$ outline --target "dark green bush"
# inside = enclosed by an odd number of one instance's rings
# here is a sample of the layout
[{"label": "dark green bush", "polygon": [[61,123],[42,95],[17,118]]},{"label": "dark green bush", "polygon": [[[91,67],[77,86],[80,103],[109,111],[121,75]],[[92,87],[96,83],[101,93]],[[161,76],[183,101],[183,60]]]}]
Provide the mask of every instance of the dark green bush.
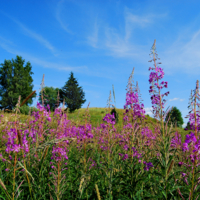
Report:
[{"label": "dark green bush", "polygon": [[30,107],[26,105],[23,105],[23,106],[19,108],[21,114],[28,115],[29,113],[29,109],[31,109],[31,115],[34,110],[36,112],[39,111],[38,109],[34,107]]},{"label": "dark green bush", "polygon": [[114,112],[115,120],[115,124],[117,124],[119,120],[119,116],[116,110],[115,109],[114,107],[111,111],[111,116]]}]

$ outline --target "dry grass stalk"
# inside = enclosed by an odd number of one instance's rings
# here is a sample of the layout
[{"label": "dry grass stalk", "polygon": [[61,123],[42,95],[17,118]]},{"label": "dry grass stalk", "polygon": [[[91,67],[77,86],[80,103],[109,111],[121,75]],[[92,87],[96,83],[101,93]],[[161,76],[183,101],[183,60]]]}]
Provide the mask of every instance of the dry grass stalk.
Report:
[{"label": "dry grass stalk", "polygon": [[84,180],[84,176],[81,180],[79,188],[79,191],[82,195],[83,186]]},{"label": "dry grass stalk", "polygon": [[1,186],[5,189],[3,190],[7,190],[5,185],[4,184],[0,178],[0,182]]},{"label": "dry grass stalk", "polygon": [[35,95],[36,90],[34,91],[27,97],[26,98],[22,103],[20,106],[21,107],[27,102],[29,98],[31,98],[34,93]]},{"label": "dry grass stalk", "polygon": [[168,170],[167,175],[168,176],[173,167],[174,161],[173,159]]},{"label": "dry grass stalk", "polygon": [[18,163],[26,172],[27,173],[30,175],[34,182],[34,179],[31,173],[18,161]]},{"label": "dry grass stalk", "polygon": [[21,146],[22,147],[23,146],[22,141],[22,139],[21,134],[19,130],[17,130],[18,139],[19,143]]},{"label": "dry grass stalk", "polygon": [[99,191],[98,186],[99,185],[95,184],[95,188],[97,193],[98,200],[102,200],[101,199]]}]

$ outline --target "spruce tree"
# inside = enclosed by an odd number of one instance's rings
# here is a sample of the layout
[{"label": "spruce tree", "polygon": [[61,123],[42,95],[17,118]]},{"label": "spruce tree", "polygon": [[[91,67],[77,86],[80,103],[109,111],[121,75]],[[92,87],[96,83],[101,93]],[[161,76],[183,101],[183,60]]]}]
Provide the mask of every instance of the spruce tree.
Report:
[{"label": "spruce tree", "polygon": [[80,109],[83,103],[85,103],[86,100],[84,99],[85,95],[81,87],[78,87],[78,83],[74,77],[72,71],[69,79],[66,83],[64,87],[59,91],[60,95],[60,103],[62,103],[65,98],[65,105],[69,108],[69,112],[71,113],[75,111],[76,109]]},{"label": "spruce tree", "polygon": [[183,123],[184,123],[183,120],[182,115],[179,109],[176,108],[178,107],[173,107],[172,109],[167,115],[165,119],[165,124],[169,118],[169,114],[170,115],[170,119],[168,123],[169,127],[171,124],[172,123],[174,127],[176,122],[177,126],[178,127],[182,127]]},{"label": "spruce tree", "polygon": [[[0,101],[1,109],[7,109],[12,110],[16,105],[18,101],[19,95],[21,95],[21,104],[25,98],[33,92],[33,86],[32,84],[33,80],[31,76],[31,74],[35,74],[31,71],[31,67],[32,69],[30,62],[27,62],[26,66],[24,68],[23,66],[25,61],[24,59],[23,61],[21,56],[17,56],[17,57],[14,61],[12,58],[12,62],[9,60],[5,60],[4,63],[0,69],[0,95],[1,99]],[[36,97],[36,93],[24,104],[28,106],[29,105],[33,103],[33,102],[32,98]]]}]

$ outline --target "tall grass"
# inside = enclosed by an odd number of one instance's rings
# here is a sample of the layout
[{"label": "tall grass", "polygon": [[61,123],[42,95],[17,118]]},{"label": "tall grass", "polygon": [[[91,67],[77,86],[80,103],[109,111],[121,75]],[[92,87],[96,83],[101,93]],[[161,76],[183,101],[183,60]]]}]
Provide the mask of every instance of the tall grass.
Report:
[{"label": "tall grass", "polygon": [[[110,199],[199,199],[199,192],[198,139],[198,119],[194,108],[194,117],[193,129],[195,133],[163,122],[169,110],[164,112],[160,87],[158,80],[164,77],[155,74],[163,71],[156,65],[155,50],[155,41],[153,47],[153,59],[156,73],[150,73],[150,80],[152,84],[149,93],[153,92],[151,98],[154,110],[153,109],[154,118],[145,115],[144,105],[139,103],[138,92],[138,84],[134,94],[130,77],[128,84],[129,88],[126,95],[126,104],[123,109],[116,109],[119,114],[119,123],[115,124],[113,115],[109,115],[110,111],[110,97],[108,109],[102,108],[94,108],[80,109],[71,114],[64,110],[64,106],[51,114],[49,106],[45,109],[42,95],[42,105],[37,104],[38,111],[30,113],[26,116],[19,113],[19,108],[31,97],[32,93],[20,104],[20,97],[14,113],[1,113],[0,158],[0,198],[12,200],[17,199],[23,200],[32,199],[36,200],[43,199]],[[155,96],[153,88],[157,84],[159,95]],[[154,86],[153,79],[158,82]],[[189,120],[192,121],[192,115]],[[42,86],[44,81],[43,75]]]}]

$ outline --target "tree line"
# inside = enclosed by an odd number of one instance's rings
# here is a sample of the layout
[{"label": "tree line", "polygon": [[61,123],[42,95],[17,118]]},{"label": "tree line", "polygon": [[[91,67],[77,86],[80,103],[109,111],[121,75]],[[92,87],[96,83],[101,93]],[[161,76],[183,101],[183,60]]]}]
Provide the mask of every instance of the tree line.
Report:
[{"label": "tree line", "polygon": [[[0,110],[4,109],[13,110],[16,106],[18,102],[19,96],[21,96],[21,102],[28,97],[33,91],[33,83],[32,85],[33,80],[31,75],[35,73],[31,72],[32,68],[30,61],[26,63],[25,67],[23,66],[25,61],[26,60],[22,60],[22,57],[17,55],[15,60],[4,60],[4,64],[0,64],[2,66],[0,69],[0,98],[1,96],[0,105]],[[44,87],[39,93],[39,102],[40,104],[44,103],[44,107],[47,107],[48,103],[51,111],[54,112],[56,108],[60,106],[61,102],[62,104],[65,99],[65,106],[69,107],[69,112],[73,112],[77,109],[81,108],[82,104],[87,100],[84,99],[85,95],[81,86],[80,88],[77,81],[74,77],[73,72],[71,72],[69,79],[61,89],[57,88],[49,87]],[[35,93],[25,102],[25,106],[30,106],[33,102],[33,98],[37,97],[37,93]],[[41,97],[42,93],[45,97],[43,103]]]},{"label": "tree line", "polygon": [[[18,102],[19,96],[21,94],[21,101],[25,100],[33,91],[33,86],[32,84],[33,80],[31,76],[33,74],[32,69],[31,63],[29,62],[23,67],[25,60],[22,60],[22,57],[17,55],[15,60],[10,61],[5,59],[4,64],[0,64],[3,68],[0,68],[0,95],[1,99],[0,102],[0,109],[4,109],[13,110],[16,106]],[[43,87],[39,93],[39,103],[45,107],[49,104],[51,112],[54,112],[56,108],[60,106],[61,102],[62,104],[65,99],[65,105],[69,110],[70,113],[74,112],[76,109],[80,109],[82,105],[86,100],[84,99],[85,95],[83,91],[82,87],[80,87],[72,72],[71,73],[69,79],[61,89],[57,88],[49,87]],[[182,127],[183,121],[180,110],[178,110],[175,106],[167,115],[165,119],[165,123],[166,123],[170,115],[170,119],[168,125],[176,123],[178,127]],[[37,94],[36,92],[25,102],[25,106],[30,106],[33,102],[32,98],[36,98]],[[42,96],[44,97],[42,100]],[[187,129],[189,125],[188,123]]]}]

